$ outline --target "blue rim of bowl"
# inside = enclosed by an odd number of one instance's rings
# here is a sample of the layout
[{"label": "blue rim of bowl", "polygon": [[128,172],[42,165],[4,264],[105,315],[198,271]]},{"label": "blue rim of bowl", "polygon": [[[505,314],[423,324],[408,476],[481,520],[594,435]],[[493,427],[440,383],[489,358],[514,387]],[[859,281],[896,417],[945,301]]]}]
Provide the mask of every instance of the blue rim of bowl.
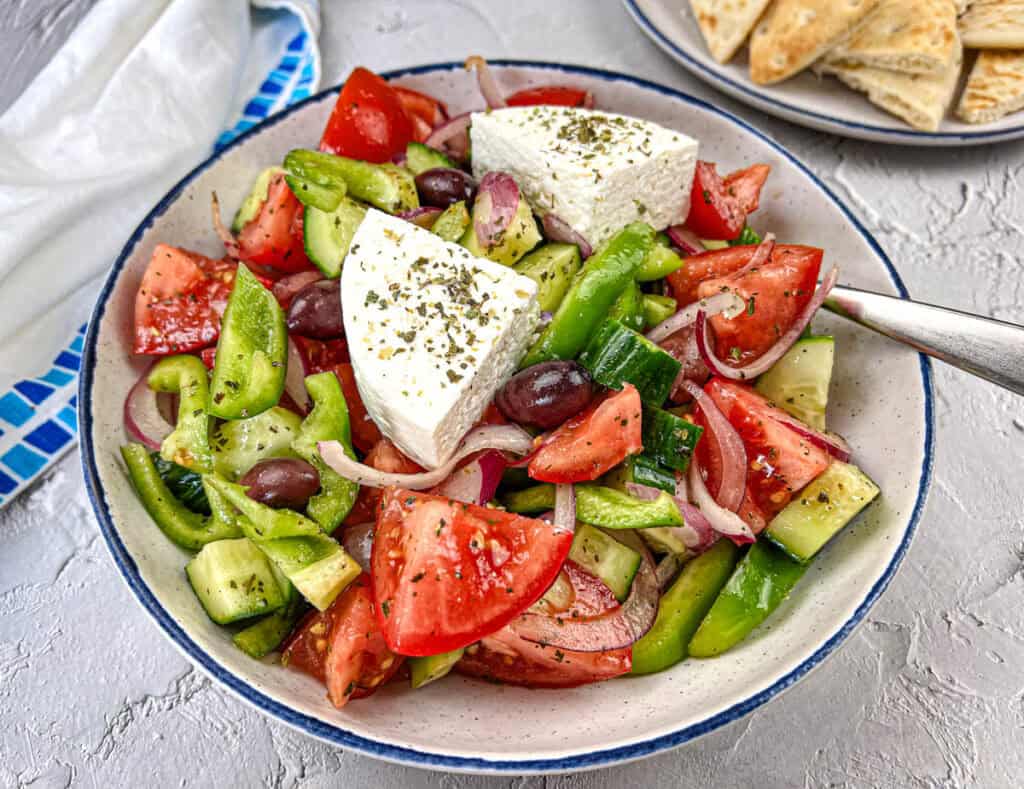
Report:
[{"label": "blue rim of bowl", "polygon": [[[571,771],[595,768],[630,761],[676,747],[744,716],[795,683],[835,650],[852,632],[888,585],[909,547],[923,511],[931,479],[934,434],[932,381],[929,359],[919,354],[925,405],[924,455],[917,498],[904,535],[888,566],[848,621],[807,659],[769,687],[747,699],[700,722],[648,740],[577,755],[542,759],[500,760],[431,753],[368,739],[298,712],[265,695],[217,663],[175,622],[151,592],[118,534],[101,488],[92,438],[92,386],[97,354],[97,330],[119,275],[133,249],[154,221],[173,204],[186,187],[227,151],[276,124],[308,104],[317,102],[340,89],[336,86],[320,92],[257,125],[196,167],[163,197],[132,234],[105,281],[89,321],[79,388],[79,412],[82,462],[88,494],[103,535],[118,568],[136,598],[176,646],[213,678],[256,708],[305,733],[362,754],[410,766],[475,772],[515,774]],[[596,77],[605,80],[627,82],[717,114],[770,145],[818,186],[844,214],[881,259],[901,297],[908,293],[893,265],[871,234],[821,180],[784,148],[742,120],[697,98],[656,83],[612,71],[552,62],[507,59],[490,61],[493,66],[535,68]],[[444,62],[391,71],[381,75],[387,79],[444,71],[463,70],[462,62]]]},{"label": "blue rim of bowl", "polygon": [[[640,28],[661,48],[697,76],[709,83],[720,88],[724,85],[749,99],[756,106],[762,104],[772,108],[777,112],[781,110],[816,121],[836,130],[843,129],[862,131],[891,138],[893,143],[912,144],[916,141],[927,140],[978,142],[1003,142],[1024,135],[1024,123],[1017,126],[998,130],[973,132],[925,132],[910,128],[898,129],[838,119],[776,98],[737,80],[713,70],[695,58],[664,34],[640,8],[636,0],[623,0],[625,6]],[[798,122],[792,118],[779,115],[790,122]]]}]

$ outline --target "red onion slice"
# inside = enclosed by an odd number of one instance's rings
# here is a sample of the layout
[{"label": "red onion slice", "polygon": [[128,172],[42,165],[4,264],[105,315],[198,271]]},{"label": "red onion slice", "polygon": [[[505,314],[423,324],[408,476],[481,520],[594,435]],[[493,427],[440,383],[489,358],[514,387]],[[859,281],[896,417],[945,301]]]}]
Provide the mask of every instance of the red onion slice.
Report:
[{"label": "red onion slice", "polygon": [[852,453],[851,447],[840,435],[832,433],[820,432],[806,425],[790,415],[784,412],[778,416],[778,421],[799,435],[809,443],[821,449],[842,462],[848,462]]},{"label": "red onion slice", "polygon": [[427,146],[439,151],[446,150],[459,159],[464,159],[469,148],[469,140],[468,131],[471,121],[471,113],[463,113],[437,126],[424,142]]},{"label": "red onion slice", "polygon": [[177,393],[160,392],[156,394],[156,406],[160,415],[166,423],[172,426],[176,426],[180,401],[180,397]]},{"label": "red onion slice", "polygon": [[718,359],[710,345],[706,324],[706,315],[702,312],[697,314],[696,335],[698,347],[708,367],[718,375],[734,380],[751,380],[769,370],[792,346],[803,332],[825,300],[836,283],[838,276],[838,268],[834,267],[823,280],[797,320],[767,352],[746,366],[737,368],[728,366]]},{"label": "red onion slice", "polygon": [[[696,555],[703,552],[718,539],[718,535],[701,512],[688,501],[687,497],[685,477],[679,474],[676,490],[673,498],[684,520],[684,525],[680,527],[669,527],[669,531],[686,546],[688,556]],[[627,483],[626,487],[630,494],[642,500],[652,500],[657,498],[661,491],[655,488],[635,483]]]},{"label": "red onion slice", "polygon": [[521,639],[535,643],[578,652],[598,652],[625,647],[637,642],[650,628],[656,619],[659,597],[659,586],[654,562],[644,543],[628,531],[615,533],[615,539],[627,543],[641,554],[642,560],[627,598],[619,607],[605,614],[593,617],[563,617],[526,613],[509,624],[511,628]]},{"label": "red onion slice", "polygon": [[742,313],[746,306],[745,302],[734,293],[730,291],[716,294],[708,298],[697,301],[683,308],[649,331],[645,336],[653,342],[659,343],[696,321],[699,313],[703,311],[706,316],[721,314],[730,319]]},{"label": "red onion slice", "polygon": [[[683,387],[693,398],[704,417],[708,431],[714,438],[720,454],[722,477],[716,501],[722,508],[734,512],[739,508],[745,492],[747,457],[743,442],[739,434],[718,407],[712,398],[700,387],[689,381],[683,381]],[[695,465],[695,461],[691,461],[691,466]]]},{"label": "red onion slice", "polygon": [[574,485],[570,483],[555,485],[555,504],[553,525],[558,530],[574,533],[576,525],[576,495]]},{"label": "red onion slice", "polygon": [[665,231],[672,243],[674,245],[687,255],[696,255],[705,251],[699,237],[692,231],[686,228],[682,225],[669,226]]},{"label": "red onion slice", "polygon": [[554,213],[548,213],[541,219],[545,238],[551,241],[574,244],[578,246],[581,256],[585,259],[592,255],[593,249],[587,240],[567,223]]},{"label": "red onion slice", "polygon": [[369,572],[371,567],[371,560],[375,523],[371,521],[344,527],[341,534],[341,543],[345,550],[360,566],[363,570]]},{"label": "red onion slice", "polygon": [[466,70],[475,70],[481,94],[490,109],[502,108],[508,106],[493,74],[484,58],[474,55],[466,58],[465,65]]},{"label": "red onion slice", "polygon": [[500,243],[517,212],[520,198],[519,189],[514,179],[506,173],[494,171],[486,173],[480,182],[474,204],[473,213],[474,228],[479,242],[484,249],[489,249]]},{"label": "red onion slice", "polygon": [[124,425],[128,434],[151,450],[160,450],[163,439],[173,431],[173,427],[160,412],[157,401],[157,394],[148,387],[148,378],[151,367],[136,381],[125,400],[123,408]]},{"label": "red onion slice", "polygon": [[396,486],[412,490],[422,490],[436,486],[446,479],[462,459],[482,450],[491,449],[522,455],[529,453],[533,446],[533,438],[517,425],[484,425],[470,432],[464,439],[459,448],[448,462],[434,470],[413,474],[402,474],[386,472],[367,466],[349,458],[338,441],[319,442],[318,448],[323,460],[340,475],[358,484],[377,488]]},{"label": "red onion slice", "polygon": [[500,452],[492,450],[486,452],[466,465],[456,469],[435,489],[434,493],[462,502],[484,505],[493,499],[507,464]]},{"label": "red onion slice", "polygon": [[211,192],[211,208],[212,220],[215,231],[222,242],[229,257],[236,259],[241,258],[237,241],[234,236],[223,223],[220,211],[219,202],[216,192]]},{"label": "red onion slice", "polygon": [[443,212],[440,208],[425,206],[421,206],[411,210],[400,212],[397,216],[422,228],[429,230],[433,226],[435,219]]},{"label": "red onion slice", "polygon": [[289,336],[288,343],[288,356],[284,391],[304,413],[308,412],[310,405],[310,399],[305,386],[305,378],[307,374],[307,359],[300,349],[298,344]]},{"label": "red onion slice", "polygon": [[596,105],[595,97],[591,91],[586,91],[582,102],[580,106],[586,109],[594,109]]},{"label": "red onion slice", "polygon": [[287,310],[295,296],[306,286],[326,278],[318,269],[300,272],[286,276],[275,282],[272,287],[272,292],[283,309]]},{"label": "red onion slice", "polygon": [[665,555],[658,563],[656,569],[656,577],[659,590],[664,590],[675,577],[682,565],[680,558],[674,554],[669,553]]},{"label": "red onion slice", "polygon": [[402,150],[392,155],[391,160],[392,163],[399,166],[404,166],[407,161],[407,156],[406,151]]},{"label": "red onion slice", "polygon": [[754,542],[756,538],[749,525],[734,512],[726,509],[718,504],[707,490],[701,473],[695,461],[691,463],[689,474],[689,485],[694,499],[701,512],[715,531],[739,544]]}]

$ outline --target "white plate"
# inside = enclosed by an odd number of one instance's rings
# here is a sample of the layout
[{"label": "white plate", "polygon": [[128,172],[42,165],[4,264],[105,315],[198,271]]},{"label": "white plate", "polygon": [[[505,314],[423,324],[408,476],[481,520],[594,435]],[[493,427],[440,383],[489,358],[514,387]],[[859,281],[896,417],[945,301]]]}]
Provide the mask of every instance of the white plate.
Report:
[{"label": "white plate", "polygon": [[[850,439],[858,461],[883,489],[884,497],[822,553],[786,604],[738,648],[715,660],[685,662],[665,673],[562,691],[534,691],[451,677],[416,692],[394,683],[372,698],[335,711],[326,700],[323,687],[304,675],[246,657],[232,646],[228,632],[208,621],[184,578],[186,554],[161,535],[134,495],[117,454],[125,440],[120,404],[144,365],[129,356],[133,298],[156,242],[178,243],[215,256],[222,252],[209,221],[209,194],[214,188],[227,208],[237,205],[257,173],[296,146],[315,144],[335,98],[329,90],[258,126],[189,175],[162,200],[132,236],[106,282],[89,326],[82,373],[80,407],[83,467],[96,514],[115,561],[134,593],[168,637],[211,676],[259,709],[307,733],[358,752],[406,764],[472,772],[517,773],[584,769],[634,759],[678,745],[746,714],[795,682],[845,639],[885,587],[906,550],[924,502],[930,472],[932,423],[929,366],[919,355],[823,314],[817,327],[836,333],[838,348],[830,424]],[[654,120],[702,139],[702,156],[721,162],[725,171],[754,162],[768,162],[774,169],[754,226],[773,229],[782,239],[826,246],[828,261],[844,263],[844,282],[889,293],[904,293],[897,274],[873,240],[821,182],[778,145],[738,119],[671,89],[617,74],[554,64],[503,62],[494,66],[506,91],[538,83],[571,82],[594,92],[598,106]],[[432,93],[459,111],[481,106],[473,78],[457,63],[426,66],[390,75],[400,83]]]},{"label": "white plate", "polygon": [[819,78],[808,71],[780,84],[769,86],[756,85],[749,77],[746,47],[728,64],[720,64],[710,55],[687,0],[623,0],[626,8],[642,30],[662,49],[696,76],[740,101],[773,115],[807,127],[843,136],[887,143],[934,146],[968,146],[1024,138],[1024,112],[1013,113],[993,123],[980,125],[962,123],[949,112],[937,132],[919,131],[871,104],[864,95],[846,87],[833,77]]}]

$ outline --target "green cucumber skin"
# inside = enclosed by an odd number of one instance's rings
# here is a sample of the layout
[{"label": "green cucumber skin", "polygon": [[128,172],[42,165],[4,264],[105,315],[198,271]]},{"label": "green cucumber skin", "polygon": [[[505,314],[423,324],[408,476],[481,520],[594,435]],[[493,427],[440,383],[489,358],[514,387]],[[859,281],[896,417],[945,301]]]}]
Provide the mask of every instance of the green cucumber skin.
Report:
[{"label": "green cucumber skin", "polygon": [[211,542],[204,546],[185,568],[190,585],[211,620],[222,625],[272,612],[284,606],[286,597],[266,556],[253,542],[244,538]]},{"label": "green cucumber skin", "polygon": [[685,472],[688,468],[692,454],[703,432],[703,428],[676,415],[657,408],[645,406],[642,421],[642,441],[645,454],[661,465],[680,472]]},{"label": "green cucumber skin", "polygon": [[431,169],[442,168],[457,168],[457,164],[443,153],[418,142],[411,142],[407,144],[405,166],[414,176]]},{"label": "green cucumber skin", "polygon": [[366,212],[365,208],[344,196],[333,211],[327,212],[308,205],[304,210],[303,231],[303,242],[307,256],[327,278],[332,279],[340,276],[344,260],[349,250],[352,240]]},{"label": "green cucumber skin", "polygon": [[764,535],[793,559],[804,564],[809,563],[821,549],[879,495],[881,489],[856,466],[834,460],[822,474],[791,500],[789,504],[769,523]]},{"label": "green cucumber skin", "polygon": [[210,506],[203,488],[202,476],[182,466],[162,458],[158,452],[151,452],[150,456],[158,473],[170,492],[192,512],[207,516],[211,514]]},{"label": "green cucumber skin", "polygon": [[794,561],[767,541],[757,541],[738,564],[689,643],[689,655],[700,658],[713,657],[723,653],[738,644],[768,617],[788,596],[805,571],[807,566]]},{"label": "green cucumber skin", "polygon": [[448,242],[456,243],[462,238],[470,224],[470,216],[465,201],[458,201],[445,209],[437,218],[431,228],[431,232]]},{"label": "green cucumber skin", "polygon": [[682,365],[669,354],[642,335],[613,319],[607,319],[600,326],[579,358],[580,363],[588,370],[595,381],[611,388],[619,389],[627,382],[636,387],[642,400],[650,405],[660,405],[666,401]]},{"label": "green cucumber skin", "polygon": [[685,564],[679,576],[660,598],[656,621],[650,631],[633,645],[632,674],[648,674],[661,671],[685,659],[688,655],[689,642],[713,604],[735,568],[740,550],[728,539],[720,539],[706,551]]},{"label": "green cucumber skin", "polygon": [[297,149],[288,153],[284,161],[284,167],[291,174],[311,183],[329,188],[338,186],[339,182],[345,184],[348,196],[368,203],[391,214],[420,207],[413,174],[409,171],[389,163],[375,164],[317,151]]},{"label": "green cucumber skin", "polygon": [[609,311],[607,318],[618,321],[631,330],[639,332],[643,329],[644,322],[643,311],[643,295],[638,284],[633,280],[626,287]]},{"label": "green cucumber skin", "polygon": [[628,596],[634,578],[643,560],[639,552],[597,529],[586,524],[582,524],[577,527],[568,558],[601,580],[613,593],[619,602],[624,601]]},{"label": "green cucumber skin", "polygon": [[583,264],[578,247],[572,244],[556,243],[546,243],[527,255],[514,266],[515,271],[533,280],[538,285],[538,303],[541,310],[553,313],[558,308]]},{"label": "green cucumber skin", "polygon": [[[475,231],[475,222],[471,221],[460,241],[461,245],[476,257],[484,258],[508,266],[513,266],[538,245],[543,240],[532,212],[525,198],[521,196],[516,211],[500,242],[488,249],[481,246]],[[475,203],[472,213],[476,212]]]},{"label": "green cucumber skin", "polygon": [[289,188],[303,206],[307,208],[315,208],[325,212],[333,212],[346,194],[347,188],[343,182],[338,182],[329,186],[325,186],[307,181],[296,176],[289,174],[284,177]]},{"label": "green cucumber skin", "polygon": [[309,608],[303,599],[292,588],[290,598],[285,607],[266,616],[235,634],[232,640],[236,647],[254,659],[260,659],[277,650]]}]

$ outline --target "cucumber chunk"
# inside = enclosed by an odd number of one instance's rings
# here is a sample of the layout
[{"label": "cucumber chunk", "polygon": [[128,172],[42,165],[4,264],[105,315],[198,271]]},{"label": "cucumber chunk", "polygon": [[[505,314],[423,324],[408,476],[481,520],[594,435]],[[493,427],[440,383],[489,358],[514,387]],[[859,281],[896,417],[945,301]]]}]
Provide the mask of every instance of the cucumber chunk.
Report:
[{"label": "cucumber chunk", "polygon": [[243,229],[245,225],[256,217],[268,196],[270,181],[277,175],[284,173],[284,168],[277,166],[273,166],[263,170],[256,178],[250,190],[237,211],[231,225],[231,231],[237,234]]},{"label": "cucumber chunk", "polygon": [[455,650],[435,655],[423,657],[412,657],[407,660],[410,669],[411,687],[415,690],[447,675],[461,658],[465,651],[464,647]]},{"label": "cucumber chunk", "polygon": [[752,546],[737,566],[689,643],[689,655],[700,658],[716,656],[735,646],[768,617],[787,597],[806,569],[805,565],[797,563],[767,541],[759,541]]},{"label": "cucumber chunk", "polygon": [[366,212],[366,208],[344,196],[333,211],[327,212],[308,205],[304,211],[303,237],[305,250],[308,257],[327,278],[336,278],[340,275],[344,259],[348,252],[353,237]]},{"label": "cucumber chunk", "polygon": [[787,505],[769,524],[765,535],[794,559],[803,563],[808,563],[824,545],[874,499],[880,492],[876,484],[855,466],[835,460],[826,470]]},{"label": "cucumber chunk", "polygon": [[677,415],[661,409],[645,406],[642,421],[642,440],[645,454],[663,466],[682,472],[686,472],[694,449],[703,432],[703,428]]},{"label": "cucumber chunk", "polygon": [[333,212],[348,191],[345,182],[339,181],[327,186],[311,182],[290,174],[285,176],[285,180],[289,188],[303,206],[315,208],[324,212]]},{"label": "cucumber chunk", "polygon": [[687,658],[689,642],[729,578],[736,564],[739,550],[731,541],[722,538],[702,554],[687,562],[678,577],[661,597],[654,626],[633,647],[632,674],[648,674],[663,670]]},{"label": "cucumber chunk", "polygon": [[151,452],[150,456],[158,474],[175,498],[192,512],[204,515],[211,515],[210,506],[204,491],[202,477],[198,474],[173,462],[163,459],[158,452]]},{"label": "cucumber chunk", "polygon": [[601,531],[585,524],[580,524],[576,530],[568,558],[572,560],[604,582],[620,602],[624,601],[628,595],[634,578],[642,561],[640,553]]},{"label": "cucumber chunk", "polygon": [[[577,519],[582,522],[608,529],[643,529],[660,526],[682,526],[684,521],[672,497],[663,491],[657,499],[648,501],[636,498],[616,489],[601,486],[580,484],[576,486]],[[505,495],[503,502],[509,511],[526,514],[534,514],[551,510],[554,506],[555,493],[553,485],[543,484]]]},{"label": "cucumber chunk", "polygon": [[405,167],[411,171],[414,176],[431,169],[438,168],[457,168],[457,164],[443,153],[418,142],[411,142],[407,144]]},{"label": "cucumber chunk", "polygon": [[798,340],[770,370],[758,378],[755,388],[776,405],[817,430],[822,431],[826,429],[826,409],[834,359],[834,338],[830,336],[814,336],[809,338]]},{"label": "cucumber chunk", "polygon": [[437,218],[431,228],[431,232],[449,242],[456,243],[464,234],[470,223],[470,217],[465,201],[458,201],[445,209]]},{"label": "cucumber chunk", "polygon": [[553,313],[558,307],[572,283],[573,279],[582,266],[582,259],[578,248],[575,244],[555,243],[545,243],[518,262],[515,267],[515,271],[533,280],[538,286],[538,302],[541,310]]},{"label": "cucumber chunk", "polygon": [[645,453],[629,457],[619,466],[607,474],[603,478],[606,485],[617,490],[627,491],[626,483],[633,483],[643,485],[665,491],[673,495],[677,486],[674,472],[662,465]]},{"label": "cucumber chunk", "polygon": [[677,360],[639,333],[628,328],[618,321],[607,318],[600,326],[579,358],[580,363],[588,369],[595,381],[610,388],[621,389],[625,383],[633,384],[637,389],[643,401],[652,405],[660,406],[668,397],[681,366]]},{"label": "cucumber chunk", "polygon": [[[509,266],[514,265],[543,240],[528,203],[520,194],[516,212],[498,243],[487,249],[483,248],[478,240],[473,222],[470,223],[460,243],[474,256],[488,259]],[[474,204],[473,214],[477,209]]]},{"label": "cucumber chunk", "polygon": [[264,553],[247,538],[210,542],[187,564],[186,571],[190,584],[207,614],[216,623],[225,624],[274,611],[285,605],[286,597],[276,573]]},{"label": "cucumber chunk", "polygon": [[251,657],[259,659],[276,650],[290,633],[308,608],[307,604],[289,583],[289,599],[284,607],[266,616],[235,634],[232,640],[236,647]]},{"label": "cucumber chunk", "polygon": [[691,553],[689,548],[674,529],[670,527],[657,527],[642,530],[638,532],[644,541],[653,552],[661,554],[672,554],[684,560],[688,559]]},{"label": "cucumber chunk", "polygon": [[301,419],[292,411],[276,406],[248,419],[223,422],[214,432],[212,442],[214,449],[214,468],[217,473],[230,481],[236,481],[258,462],[268,458],[299,457],[290,445],[299,434]]}]

